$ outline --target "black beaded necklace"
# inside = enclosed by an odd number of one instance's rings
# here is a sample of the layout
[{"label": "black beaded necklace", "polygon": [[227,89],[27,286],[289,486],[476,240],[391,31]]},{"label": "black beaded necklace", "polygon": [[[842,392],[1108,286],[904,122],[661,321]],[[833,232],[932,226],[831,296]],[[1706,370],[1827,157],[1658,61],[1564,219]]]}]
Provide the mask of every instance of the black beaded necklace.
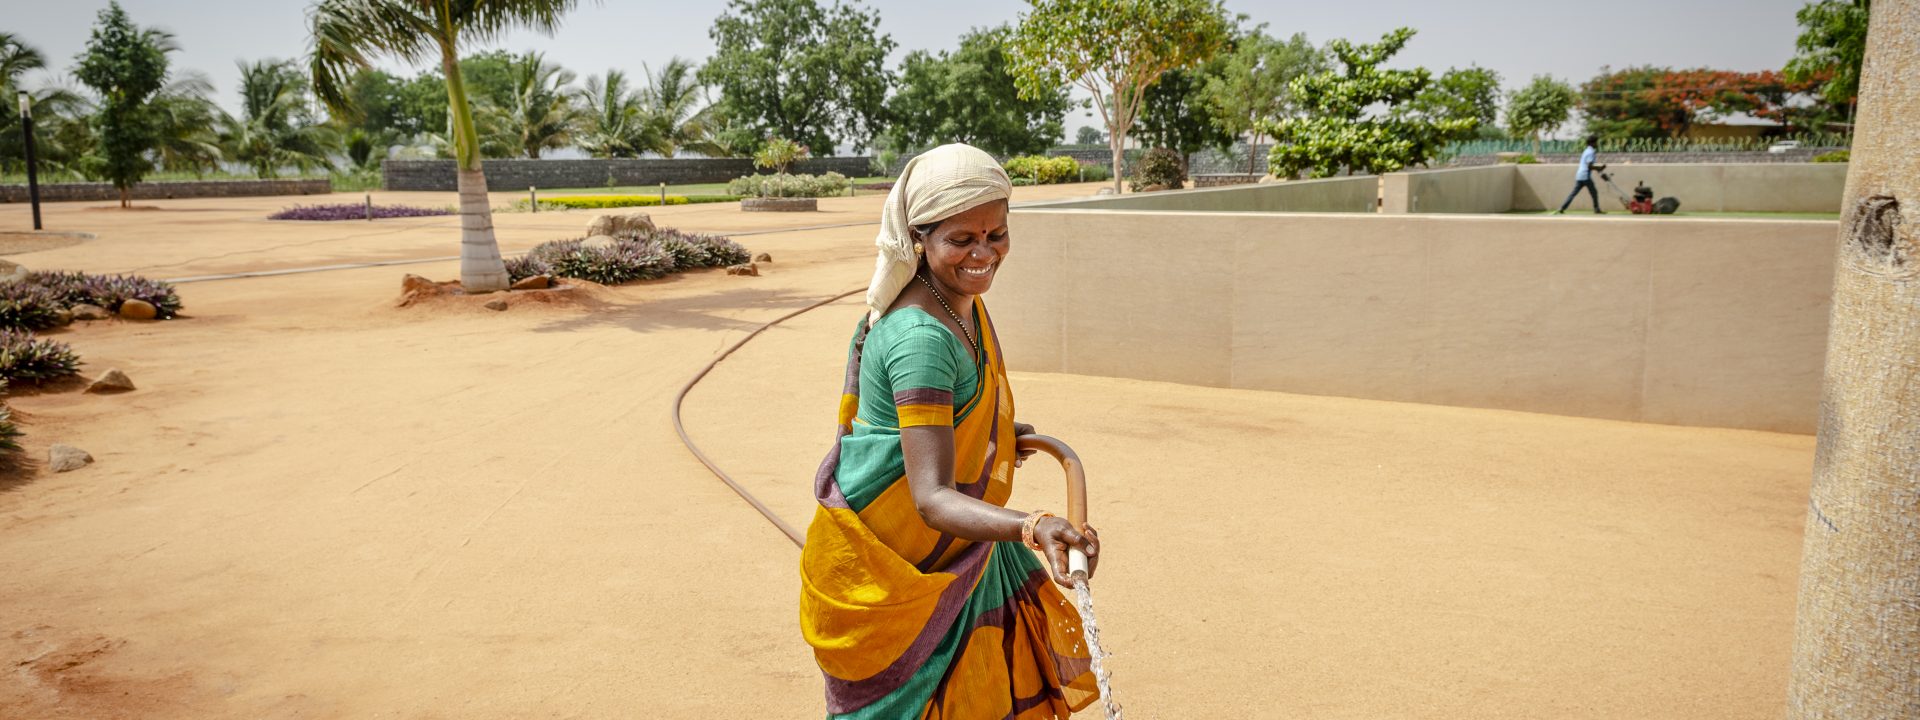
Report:
[{"label": "black beaded necklace", "polygon": [[982,352],[980,345],[959,315],[953,310],[939,290],[923,275],[916,274],[915,277],[921,281],[930,291],[946,312],[956,323],[974,351],[976,357],[980,356]]}]

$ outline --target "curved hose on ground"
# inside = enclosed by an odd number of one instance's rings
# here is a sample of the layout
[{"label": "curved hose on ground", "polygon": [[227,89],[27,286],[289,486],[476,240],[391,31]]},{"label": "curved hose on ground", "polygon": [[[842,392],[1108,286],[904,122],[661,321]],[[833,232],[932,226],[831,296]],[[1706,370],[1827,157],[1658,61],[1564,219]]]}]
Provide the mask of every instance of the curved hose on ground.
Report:
[{"label": "curved hose on ground", "polygon": [[728,347],[709,362],[680,389],[674,398],[672,413],[674,427],[684,445],[708,469],[799,547],[804,544],[804,534],[781,519],[768,507],[717,466],[691,439],[683,425],[681,411],[684,399],[691,389],[723,360],[762,332],[784,321],[831,303],[865,292],[865,287],[830,297],[782,316],[761,326]]}]

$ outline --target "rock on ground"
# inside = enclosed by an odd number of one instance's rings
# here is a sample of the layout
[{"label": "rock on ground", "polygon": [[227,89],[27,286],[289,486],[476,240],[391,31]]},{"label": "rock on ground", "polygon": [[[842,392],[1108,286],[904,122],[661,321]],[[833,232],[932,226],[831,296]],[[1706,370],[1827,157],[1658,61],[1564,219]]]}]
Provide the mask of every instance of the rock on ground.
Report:
[{"label": "rock on ground", "polygon": [[756,263],[748,263],[730,266],[726,269],[727,275],[755,276],[759,275]]},{"label": "rock on ground", "polygon": [[546,275],[534,275],[522,279],[512,284],[511,290],[531,290],[546,289],[551,286],[551,278]]},{"label": "rock on ground", "polygon": [[586,233],[590,236],[603,235],[621,237],[636,237],[650,234],[655,231],[655,226],[647,213],[604,214],[589,222]]},{"label": "rock on ground", "polygon": [[70,309],[73,319],[82,320],[105,320],[113,316],[105,308],[95,305],[82,303],[74,305]]},{"label": "rock on ground", "polygon": [[773,262],[770,253],[760,253],[752,257],[754,263],[765,262]]},{"label": "rock on ground", "polygon": [[616,238],[608,234],[595,234],[582,241],[581,247],[585,249],[597,249],[613,247],[617,242]]},{"label": "rock on ground", "polygon": [[151,320],[156,318],[158,313],[157,307],[147,301],[136,299],[128,299],[123,302],[119,310],[119,314],[123,318],[133,320]]},{"label": "rock on ground", "polygon": [[484,307],[491,310],[500,311],[504,311],[508,309],[509,305],[505,299],[494,299],[485,303]]},{"label": "rock on ground", "polygon": [[128,376],[119,369],[110,369],[91,383],[86,390],[90,393],[111,393],[131,391],[137,389]]},{"label": "rock on ground", "polygon": [[92,456],[84,450],[64,444],[54,444],[49,449],[48,468],[54,472],[65,472],[81,468],[93,462]]}]

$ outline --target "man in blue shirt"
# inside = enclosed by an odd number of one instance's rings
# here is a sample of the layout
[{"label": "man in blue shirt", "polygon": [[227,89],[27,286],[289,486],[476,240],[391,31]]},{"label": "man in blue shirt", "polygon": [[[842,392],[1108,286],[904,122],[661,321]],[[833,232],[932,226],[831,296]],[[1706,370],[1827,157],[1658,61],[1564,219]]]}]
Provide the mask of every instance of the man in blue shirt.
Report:
[{"label": "man in blue shirt", "polygon": [[1562,215],[1583,187],[1588,191],[1596,214],[1603,214],[1598,201],[1597,189],[1590,174],[1596,170],[1605,170],[1606,165],[1595,165],[1598,137],[1590,134],[1586,139],[1586,146],[1581,155],[1576,174],[1576,185],[1556,213]]}]

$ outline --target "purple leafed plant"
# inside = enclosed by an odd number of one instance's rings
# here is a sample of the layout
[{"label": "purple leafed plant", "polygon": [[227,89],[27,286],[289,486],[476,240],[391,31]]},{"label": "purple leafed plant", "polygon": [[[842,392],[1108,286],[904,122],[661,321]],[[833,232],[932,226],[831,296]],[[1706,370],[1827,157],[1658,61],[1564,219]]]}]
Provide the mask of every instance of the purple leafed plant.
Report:
[{"label": "purple leafed plant", "polygon": [[158,312],[157,317],[162,319],[173,318],[182,307],[181,299],[169,283],[131,275],[102,276],[70,271],[34,271],[24,282],[44,288],[66,306],[84,303],[99,306],[115,313],[127,299],[140,299],[154,305]]},{"label": "purple leafed plant", "polygon": [[[308,206],[293,206],[269,216],[269,220],[332,221],[366,220],[367,216],[367,207],[361,204],[325,204]],[[401,205],[373,205],[371,216],[375,219],[453,215],[454,211],[448,208],[429,208]]]},{"label": "purple leafed plant", "polygon": [[36,338],[29,330],[0,329],[0,378],[10,382],[36,382],[77,374],[79,359],[66,343]]}]

